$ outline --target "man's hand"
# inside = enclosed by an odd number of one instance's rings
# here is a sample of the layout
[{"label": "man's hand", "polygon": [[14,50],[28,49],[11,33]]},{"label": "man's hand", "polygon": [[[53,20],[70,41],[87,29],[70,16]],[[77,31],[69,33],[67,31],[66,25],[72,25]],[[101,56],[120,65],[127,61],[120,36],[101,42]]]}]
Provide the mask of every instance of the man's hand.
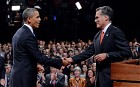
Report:
[{"label": "man's hand", "polygon": [[100,61],[98,62],[105,60],[107,57],[107,53],[101,53],[96,55],[95,54],[94,61]]},{"label": "man's hand", "polygon": [[65,58],[63,59],[67,60],[70,64],[73,63],[73,59],[71,58]]},{"label": "man's hand", "polygon": [[6,80],[2,79],[1,78],[0,83],[3,87],[5,85],[5,81]]},{"label": "man's hand", "polygon": [[62,58],[63,62],[63,65],[66,66],[70,65],[73,61],[73,59],[71,58]]},{"label": "man's hand", "polygon": [[51,81],[56,80],[57,80],[57,74],[55,73],[51,73]]}]

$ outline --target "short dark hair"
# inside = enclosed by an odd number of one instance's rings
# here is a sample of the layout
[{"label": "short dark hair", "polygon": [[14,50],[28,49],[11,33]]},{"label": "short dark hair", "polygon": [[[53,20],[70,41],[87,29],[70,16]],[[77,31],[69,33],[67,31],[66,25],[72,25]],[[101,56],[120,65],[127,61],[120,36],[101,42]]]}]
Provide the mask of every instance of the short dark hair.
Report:
[{"label": "short dark hair", "polygon": [[111,7],[107,6],[104,6],[96,8],[96,12],[100,10],[101,10],[102,15],[107,15],[108,16],[110,21],[114,20],[113,19],[113,9]]},{"label": "short dark hair", "polygon": [[23,21],[27,21],[27,17],[28,18],[33,16],[35,11],[39,11],[37,9],[33,8],[27,8],[23,11],[22,15]]}]

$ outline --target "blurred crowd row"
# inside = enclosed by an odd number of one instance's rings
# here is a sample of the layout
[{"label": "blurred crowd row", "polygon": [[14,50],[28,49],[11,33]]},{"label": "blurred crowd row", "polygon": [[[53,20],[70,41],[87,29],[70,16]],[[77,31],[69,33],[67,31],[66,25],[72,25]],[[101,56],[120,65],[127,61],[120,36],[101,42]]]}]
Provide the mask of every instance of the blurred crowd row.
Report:
[{"label": "blurred crowd row", "polygon": [[[38,71],[37,78],[37,87],[94,87],[95,85],[96,64],[93,60],[93,57],[92,57],[88,59],[79,63],[80,64],[72,64],[66,67],[62,66],[60,70],[57,69],[53,67],[43,65],[38,63],[37,66],[37,73]],[[79,40],[77,42],[71,41],[72,42],[65,41],[57,42],[51,41],[47,43],[46,42],[42,40],[38,40],[38,46],[40,50],[44,55],[44,56],[48,56],[50,58],[60,58],[64,57],[68,58],[78,54],[82,52],[92,43],[95,43],[90,40],[89,40],[86,42]],[[9,80],[10,74],[12,67],[13,63],[13,59],[11,55],[12,48],[11,43],[7,43],[1,44],[0,42],[0,57],[1,55],[4,59],[5,63],[6,74],[5,72],[5,87],[9,87]],[[139,44],[136,39],[135,41],[129,42],[129,45],[132,51],[133,56],[129,59],[136,59],[140,58],[140,44]]]}]

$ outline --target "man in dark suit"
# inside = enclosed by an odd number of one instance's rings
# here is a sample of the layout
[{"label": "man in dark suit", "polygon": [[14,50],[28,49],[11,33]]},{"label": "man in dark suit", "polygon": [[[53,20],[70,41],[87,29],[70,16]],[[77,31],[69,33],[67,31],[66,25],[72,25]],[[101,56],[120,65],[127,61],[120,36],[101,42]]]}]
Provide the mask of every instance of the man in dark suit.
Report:
[{"label": "man in dark suit", "polygon": [[[124,60],[124,58],[127,58],[131,56],[132,54],[130,48],[123,32],[118,28],[112,25],[113,11],[109,6],[104,6],[96,9],[96,13],[95,17],[96,27],[100,29],[101,29],[95,36],[93,40],[93,42],[84,52],[80,53],[80,54],[68,59],[69,62],[73,63],[77,63],[91,57],[93,54],[94,56],[94,61],[96,61],[96,87],[113,87],[113,86],[110,75],[111,73],[110,69],[112,61],[113,62],[115,62]],[[102,36],[101,34],[102,34],[104,35]],[[100,32],[104,32],[102,33]]]},{"label": "man in dark suit", "polygon": [[0,87],[4,87],[5,83],[5,79],[4,81],[5,77],[5,70],[4,59],[1,55],[0,57]]},{"label": "man in dark suit", "polygon": [[48,74],[46,75],[44,83],[42,83],[42,86],[45,87],[65,87],[65,75],[63,74],[58,73],[58,70],[56,68],[52,67],[50,67],[50,74]]},{"label": "man in dark suit", "polygon": [[40,21],[41,21],[39,13],[37,9],[33,8],[28,8],[24,10],[22,15],[24,24],[21,28],[17,30],[17,31],[14,35],[12,39],[13,58],[13,66],[11,72],[10,83],[10,87],[36,87],[37,75],[37,62],[45,65],[52,66],[57,68],[61,68],[62,65],[66,66],[68,62],[66,61],[68,60],[62,60],[61,58],[57,59],[49,58],[43,55],[40,51],[38,47],[38,45],[37,40],[33,31],[33,29],[38,28],[39,28]]}]

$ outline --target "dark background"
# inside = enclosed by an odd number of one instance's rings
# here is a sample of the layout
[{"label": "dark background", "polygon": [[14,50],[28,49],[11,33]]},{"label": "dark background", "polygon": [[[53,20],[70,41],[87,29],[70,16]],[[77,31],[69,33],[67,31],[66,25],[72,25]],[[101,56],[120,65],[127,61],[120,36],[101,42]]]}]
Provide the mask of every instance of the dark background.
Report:
[{"label": "dark background", "polygon": [[[35,33],[38,39],[39,39],[47,41],[53,40],[58,41],[66,40],[64,41],[76,41],[79,39],[86,41],[90,39],[92,40],[95,34],[99,31],[95,26],[94,19],[95,13],[95,9],[100,6],[107,5],[108,5],[113,8],[114,12],[114,17],[113,24],[122,30],[125,34],[128,41],[132,41],[135,37],[138,41],[140,41],[139,34],[139,27],[140,23],[139,21],[140,17],[139,10],[139,6],[138,1],[127,0],[0,0],[0,9],[1,7],[0,14],[0,43],[11,42],[11,40],[13,35],[20,26],[21,28],[22,22],[21,15],[23,10],[27,7],[33,7],[37,5],[41,7],[39,10],[42,21],[39,29],[35,29]],[[20,4],[21,6],[21,10],[16,12],[15,11],[11,11],[11,6],[13,5],[17,5]],[[75,5],[76,1],[80,2],[82,6],[82,10],[78,10]],[[18,17],[16,17],[16,13],[20,13]],[[9,4],[6,4],[7,1],[9,1]],[[7,17],[9,14],[10,18]],[[18,22],[13,22],[15,21],[20,21]]]}]

